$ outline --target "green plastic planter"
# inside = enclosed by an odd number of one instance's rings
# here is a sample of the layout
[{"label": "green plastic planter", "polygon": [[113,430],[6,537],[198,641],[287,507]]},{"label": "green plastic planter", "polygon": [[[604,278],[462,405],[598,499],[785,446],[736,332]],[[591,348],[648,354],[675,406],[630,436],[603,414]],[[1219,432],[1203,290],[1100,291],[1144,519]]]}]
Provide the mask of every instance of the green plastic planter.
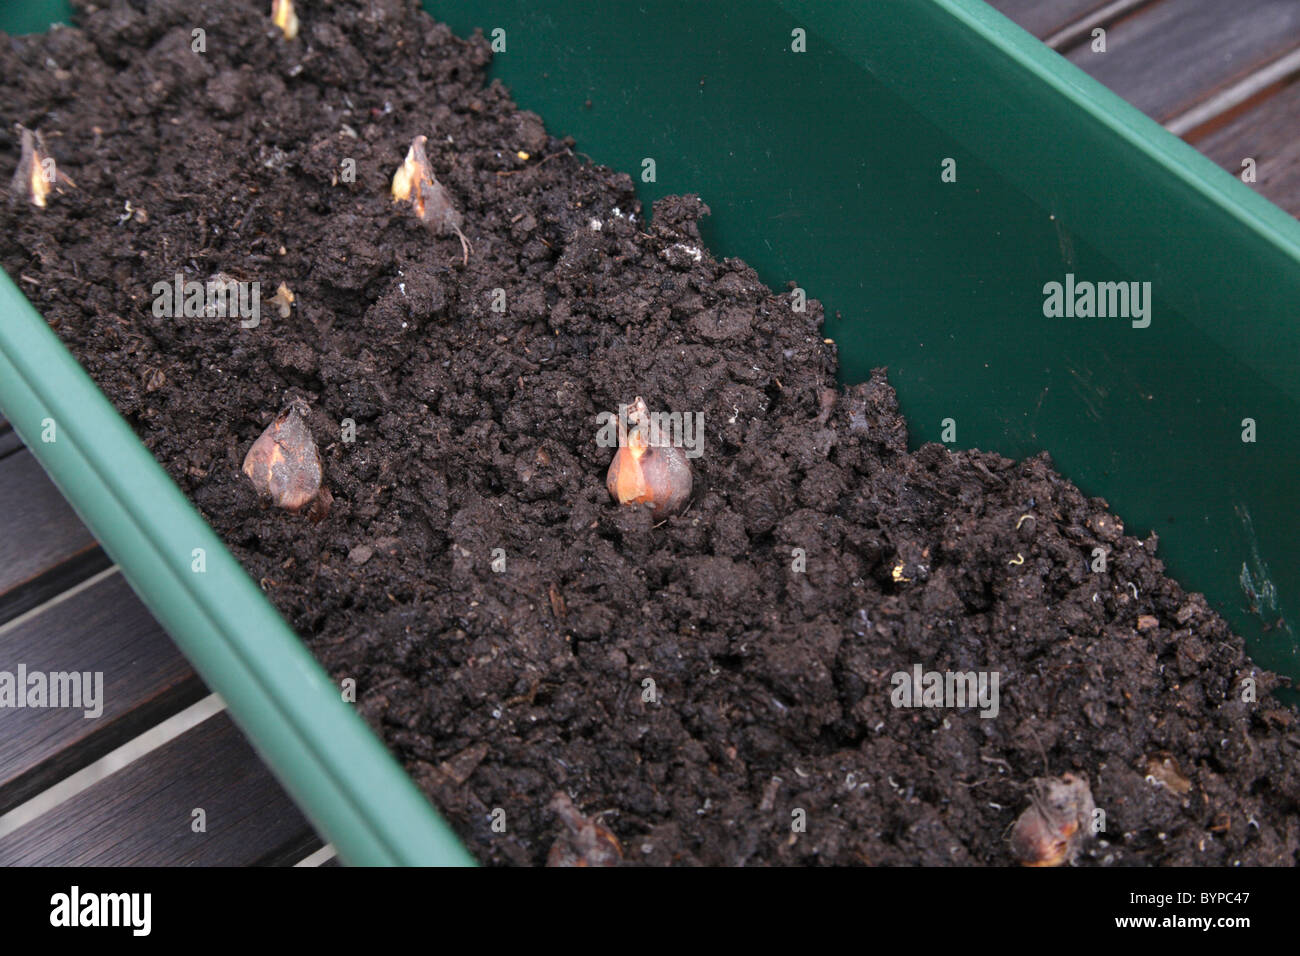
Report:
[{"label": "green plastic planter", "polygon": [[[704,232],[715,253],[746,258],[775,288],[792,279],[826,304],[847,382],[887,364],[918,442],[953,437],[955,446],[988,448],[1016,458],[1045,449],[1085,492],[1106,497],[1136,535],[1156,530],[1169,571],[1224,613],[1263,665],[1300,678],[1294,615],[1300,602],[1300,521],[1294,499],[1300,462],[1300,225],[977,0],[751,0],[747,2],[531,3],[520,0],[434,1],[426,5],[461,34],[478,27],[506,44],[492,68],[521,102],[595,160],[637,175],[654,159],[655,181],[638,183],[645,203],[671,192],[698,192],[714,210]],[[11,282],[0,276],[0,407],[80,514],[318,828],[351,863],[466,863],[469,858],[412,783],[346,704],[297,639]],[[1070,273],[1080,281],[1151,282],[1151,324],[1138,329],[1126,318],[1045,318],[1043,286]],[[0,30],[36,31],[67,15],[60,3],[32,3],[0,13]],[[40,441],[45,419],[57,423],[57,441]],[[1256,422],[1257,441],[1241,441],[1246,418]],[[195,548],[206,552],[206,573],[193,571]],[[806,53],[791,50],[795,30],[805,31]],[[956,182],[942,178],[946,159],[955,161]]]}]

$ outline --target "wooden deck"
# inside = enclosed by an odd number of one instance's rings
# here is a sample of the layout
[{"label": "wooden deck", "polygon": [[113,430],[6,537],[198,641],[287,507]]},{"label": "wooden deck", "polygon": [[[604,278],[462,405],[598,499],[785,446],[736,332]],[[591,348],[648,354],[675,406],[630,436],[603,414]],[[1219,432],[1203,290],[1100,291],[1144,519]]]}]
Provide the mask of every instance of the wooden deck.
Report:
[{"label": "wooden deck", "polygon": [[[100,671],[104,676],[104,714],[86,720],[79,711],[40,709],[0,711],[0,864],[284,864],[329,861],[319,839],[220,709],[110,773],[113,755],[124,761],[209,692],[131,591],[4,421],[0,422],[0,669]],[[1248,157],[1256,162],[1256,190],[1293,215],[1300,214],[1300,0],[994,0],[992,4],[1094,77],[1190,142],[1235,177]],[[1092,31],[1106,30],[1106,52],[1092,51]],[[195,810],[202,810],[206,829],[195,832]]]},{"label": "wooden deck", "polygon": [[[1200,150],[1231,175],[1240,176],[1247,158],[1255,160],[1256,190],[1293,216],[1300,215],[1300,32],[1300,3],[1295,0],[990,0],[993,5],[1086,72]],[[1094,52],[1092,31],[1105,29],[1106,52]]]},{"label": "wooden deck", "polygon": [[[144,750],[177,717],[210,693],[110,562],[6,422],[0,421],[0,622],[0,671],[99,672],[103,674],[102,713],[88,720],[81,709],[25,708],[0,710],[0,865],[46,864],[229,865],[296,863],[321,848],[321,841],[216,703],[203,709],[213,714],[131,760],[131,750]],[[29,820],[44,803],[52,806]]]}]

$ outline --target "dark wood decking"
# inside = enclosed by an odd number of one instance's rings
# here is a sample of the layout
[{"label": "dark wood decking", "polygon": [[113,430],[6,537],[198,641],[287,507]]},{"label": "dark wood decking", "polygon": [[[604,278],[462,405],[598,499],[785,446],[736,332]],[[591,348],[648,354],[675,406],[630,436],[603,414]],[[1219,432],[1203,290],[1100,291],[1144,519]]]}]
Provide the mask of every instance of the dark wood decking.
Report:
[{"label": "dark wood decking", "polygon": [[[8,813],[208,694],[202,683],[147,612],[5,422],[0,423],[0,669],[100,671],[104,676],[104,713],[94,721],[73,710],[12,710],[0,712],[0,825]],[[992,0],[994,5],[1074,63],[1190,142],[1235,177],[1248,157],[1257,164],[1254,188],[1293,215],[1300,214],[1300,0]],[[300,860],[320,846],[320,841],[226,716],[219,712],[6,834],[0,826],[0,864],[285,864]],[[1106,53],[1092,51],[1092,30],[1106,29]],[[197,833],[191,823],[201,808],[207,829]]]},{"label": "dark wood decking", "polygon": [[[87,719],[83,708],[21,708],[0,710],[0,819],[19,808],[208,695],[206,687],[135,595],[8,425],[0,420],[0,665],[2,671],[103,673],[102,713]],[[7,833],[0,827],[0,865],[100,864],[211,865],[297,863],[322,843],[225,714],[219,712]],[[204,811],[205,830],[193,829],[194,810]]]},{"label": "dark wood decking", "polygon": [[[1192,144],[1229,173],[1240,177],[1245,159],[1255,160],[1256,180],[1251,187],[1294,216],[1300,215],[1300,42],[1300,2],[1290,0],[990,0],[993,5],[1099,81]],[[1106,30],[1106,52],[1094,52],[1092,31],[1099,26]]]},{"label": "dark wood decking", "polygon": [[17,622],[0,637],[6,666],[11,673],[21,663],[31,672],[69,672],[89,669],[103,673],[102,713],[90,720],[79,709],[19,709],[5,717],[5,734],[23,743],[21,747],[0,748],[0,814],[9,810],[206,695],[207,691],[178,650],[132,593],[119,573],[98,577],[40,613]]},{"label": "dark wood decking", "polygon": [[306,821],[267,772],[225,713],[214,715],[168,743],[86,789],[0,841],[0,861],[13,865],[60,863],[74,865],[270,865],[295,863],[320,845]]}]

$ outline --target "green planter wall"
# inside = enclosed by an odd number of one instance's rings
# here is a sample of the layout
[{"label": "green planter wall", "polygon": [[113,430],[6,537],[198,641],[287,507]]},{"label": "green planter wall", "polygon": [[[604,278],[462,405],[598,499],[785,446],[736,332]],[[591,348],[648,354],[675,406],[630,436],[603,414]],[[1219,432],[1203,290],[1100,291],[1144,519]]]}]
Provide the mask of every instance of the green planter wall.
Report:
[{"label": "green planter wall", "polygon": [[[748,2],[528,3],[521,0],[434,0],[425,5],[459,32],[504,30],[493,72],[558,135],[571,134],[593,159],[636,175],[654,158],[657,181],[639,183],[644,202],[672,192],[699,192],[714,211],[704,230],[714,253],[745,258],[776,288],[792,279],[826,304],[848,382],[887,364],[917,442],[940,439],[943,419],[955,420],[957,447],[982,447],[1018,457],[1044,450],[1088,493],[1106,497],[1136,535],[1156,530],[1171,573],[1208,599],[1245,636],[1258,662],[1300,679],[1293,615],[1300,600],[1300,523],[1294,501],[1300,442],[1300,323],[1300,225],[976,0],[752,0]],[[265,599],[15,288],[0,276],[0,407],[300,804],[348,862],[463,863],[468,859],[437,815],[346,704]],[[1045,318],[1042,287],[1069,274],[1081,280],[1151,282],[1151,324],[1142,329],[1123,319]],[[61,3],[28,3],[0,11],[0,30],[37,31],[67,14]],[[38,440],[45,417],[60,423],[57,443]],[[1244,418],[1257,422],[1258,442],[1241,442]],[[193,549],[205,549],[207,572],[192,572]],[[805,30],[807,52],[791,51],[795,30]],[[955,160],[956,182],[940,177],[947,159]]]},{"label": "green planter wall", "polygon": [[[1300,600],[1300,224],[984,4],[968,0],[758,0],[741,4],[677,2],[532,4],[515,0],[433,0],[425,5],[458,32],[504,30],[506,45],[492,69],[555,133],[575,136],[580,151],[638,178],[644,157],[656,159],[656,183],[637,182],[645,203],[669,193],[698,192],[714,211],[702,230],[715,254],[742,257],[775,289],[792,279],[825,304],[847,382],[863,379],[874,366],[888,366],[915,444],[941,440],[944,418],[956,420],[956,447],[979,447],[1017,458],[1048,450],[1061,470],[1088,494],[1105,497],[1139,537],[1155,530],[1169,571],[1191,590],[1200,590],[1246,639],[1257,662],[1300,680],[1295,616]],[[1150,326],[1139,330],[1123,319],[1044,318],[1043,286],[1068,274],[1090,281],[1150,281],[1154,306]],[[806,30],[807,53],[792,53],[792,30]],[[1244,418],[1256,420],[1258,441],[1241,441]],[[942,182],[941,163],[956,159],[957,182]]]}]

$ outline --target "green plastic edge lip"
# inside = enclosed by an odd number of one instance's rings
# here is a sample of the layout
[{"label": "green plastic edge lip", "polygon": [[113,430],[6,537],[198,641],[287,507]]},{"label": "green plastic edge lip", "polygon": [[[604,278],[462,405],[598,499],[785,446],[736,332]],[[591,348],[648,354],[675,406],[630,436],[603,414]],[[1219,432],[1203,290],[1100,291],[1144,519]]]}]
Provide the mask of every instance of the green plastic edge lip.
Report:
[{"label": "green plastic edge lip", "polygon": [[[293,798],[347,864],[360,865],[473,865],[473,860],[395,760],[348,705],[303,644],[9,278],[0,275],[0,407],[58,487],[210,687],[225,700],[232,715]],[[206,551],[206,572],[196,574],[191,568],[195,547]],[[43,419],[54,420],[56,441],[42,442]]]}]

